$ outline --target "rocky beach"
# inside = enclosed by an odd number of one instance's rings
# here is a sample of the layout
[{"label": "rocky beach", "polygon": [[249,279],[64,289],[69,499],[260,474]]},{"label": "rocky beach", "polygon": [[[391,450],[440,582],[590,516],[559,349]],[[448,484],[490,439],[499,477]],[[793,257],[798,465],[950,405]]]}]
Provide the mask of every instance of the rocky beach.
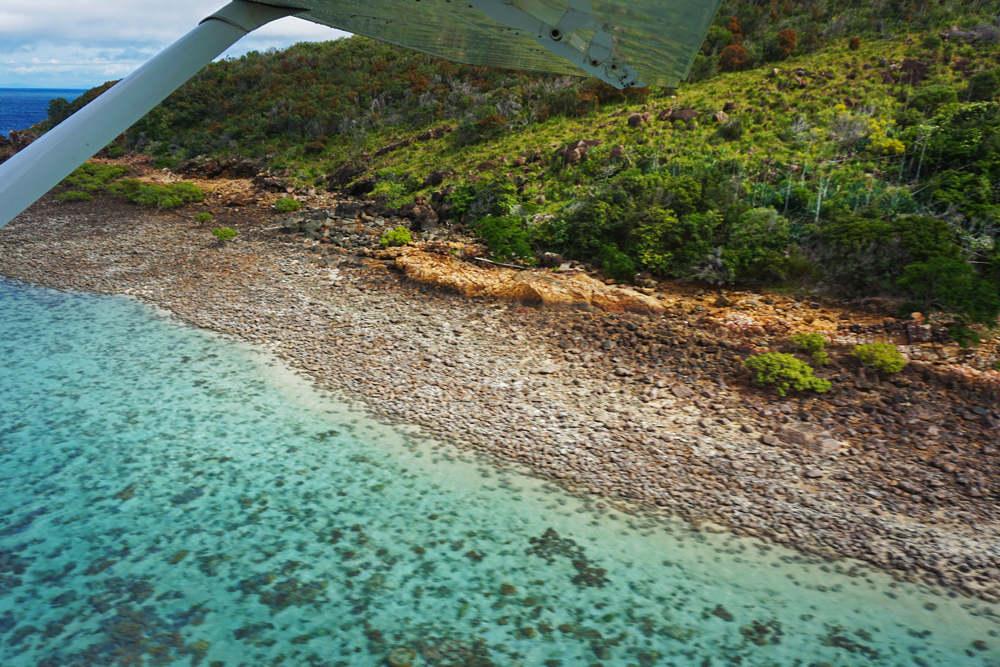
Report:
[{"label": "rocky beach", "polygon": [[[47,196],[0,232],[0,273],[10,278],[63,290],[130,295],[166,309],[188,323],[233,335],[272,351],[316,384],[362,405],[380,421],[418,426],[422,435],[480,453],[499,465],[518,465],[586,497],[604,511],[677,515],[706,531],[755,535],[831,560],[830,567],[851,569],[836,556],[861,559],[934,589],[1000,602],[1000,516],[996,507],[1000,454],[995,342],[962,351],[921,319],[894,320],[878,300],[842,304],[819,298],[711,290],[693,285],[608,286],[578,270],[582,286],[566,297],[565,280],[540,270],[530,289],[515,300],[488,286],[514,280],[513,271],[478,262],[468,243],[432,242],[407,250],[379,249],[378,234],[400,222],[325,194],[302,197],[329,233],[319,239],[304,237],[269,210],[268,199],[247,196],[253,187],[236,180],[210,194],[203,206],[173,212],[144,210],[107,196],[94,202],[59,202]],[[787,336],[798,331],[819,331],[832,340],[832,364],[819,374],[834,382],[830,393],[782,397],[752,384],[741,360],[765,349],[788,349]],[[902,372],[886,376],[865,370],[846,354],[851,343],[878,341],[896,342],[912,362]],[[234,243],[218,243],[208,228],[227,225],[242,232]],[[192,221],[201,209],[217,216],[209,227]]]}]

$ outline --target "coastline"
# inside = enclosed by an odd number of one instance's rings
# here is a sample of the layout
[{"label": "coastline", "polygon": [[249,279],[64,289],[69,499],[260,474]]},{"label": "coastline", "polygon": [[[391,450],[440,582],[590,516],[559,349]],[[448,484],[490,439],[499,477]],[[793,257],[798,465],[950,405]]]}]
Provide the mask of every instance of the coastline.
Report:
[{"label": "coastline", "polygon": [[[593,494],[627,512],[670,513],[710,531],[762,536],[806,552],[857,558],[929,586],[945,586],[993,603],[1000,601],[1000,523],[995,505],[999,464],[996,432],[961,422],[953,428],[929,411],[919,432],[923,447],[910,447],[914,438],[887,437],[898,424],[879,412],[825,418],[851,425],[856,436],[835,435],[844,446],[825,455],[773,436],[805,411],[806,401],[780,401],[732,382],[732,356],[699,354],[683,365],[699,380],[678,385],[678,373],[657,375],[623,345],[611,351],[593,343],[592,329],[602,327],[600,336],[622,340],[611,329],[660,325],[654,318],[537,310],[494,299],[467,299],[408,281],[387,263],[343,254],[334,266],[320,263],[304,244],[280,242],[298,238],[267,231],[266,213],[234,210],[218,220],[242,230],[238,242],[222,246],[184,214],[146,212],[114,199],[67,206],[47,197],[0,232],[0,274],[52,288],[135,296],[171,312],[188,323],[233,335],[269,350],[321,386],[367,406],[370,414],[381,421],[418,426],[424,435],[488,455],[499,464],[518,464],[577,493]],[[920,407],[921,388],[911,379],[903,388],[884,383],[888,406],[903,391]],[[943,497],[928,501],[928,492],[893,491],[921,479]]]}]

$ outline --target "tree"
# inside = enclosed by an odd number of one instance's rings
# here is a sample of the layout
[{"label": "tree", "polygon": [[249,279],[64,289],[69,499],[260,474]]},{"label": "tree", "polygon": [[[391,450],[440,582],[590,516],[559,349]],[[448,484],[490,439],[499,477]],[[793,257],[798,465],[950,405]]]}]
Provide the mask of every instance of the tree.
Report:
[{"label": "tree", "polygon": [[790,54],[796,49],[797,43],[797,31],[790,29],[780,31],[777,37],[779,49],[786,58]]},{"label": "tree", "polygon": [[720,71],[742,71],[747,65],[749,61],[749,55],[743,47],[734,43],[724,48],[720,56],[719,67]]}]

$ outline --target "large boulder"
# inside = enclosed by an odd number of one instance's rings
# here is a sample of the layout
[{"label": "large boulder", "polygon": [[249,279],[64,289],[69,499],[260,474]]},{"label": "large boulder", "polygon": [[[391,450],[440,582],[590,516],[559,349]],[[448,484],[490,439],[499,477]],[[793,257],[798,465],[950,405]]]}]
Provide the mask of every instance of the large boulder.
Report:
[{"label": "large boulder", "polygon": [[342,201],[337,203],[335,210],[335,215],[340,218],[345,219],[354,219],[364,206],[361,202],[356,202]]},{"label": "large boulder", "polygon": [[673,124],[678,122],[689,123],[694,120],[699,116],[698,112],[692,108],[688,108],[684,109],[671,109],[663,111],[659,116],[659,120],[664,121],[669,121]]},{"label": "large boulder", "polygon": [[369,176],[356,181],[346,188],[343,189],[343,193],[348,196],[359,197],[366,195],[372,192],[376,185],[376,178]]},{"label": "large boulder", "polygon": [[536,254],[536,258],[538,261],[540,266],[544,268],[558,268],[563,264],[564,258],[560,254],[549,252]]},{"label": "large boulder", "polygon": [[351,183],[364,173],[368,169],[369,160],[365,159],[358,159],[344,164],[328,177],[328,184],[327,189],[331,191],[338,190]]},{"label": "large boulder", "polygon": [[557,150],[556,155],[562,159],[563,163],[567,165],[576,164],[585,159],[590,148],[600,145],[604,142],[599,139],[594,139],[588,140],[582,139],[578,139]]},{"label": "large boulder", "polygon": [[453,131],[454,127],[445,125],[428,130],[417,136],[417,140],[424,141],[435,139],[438,139]]},{"label": "large boulder", "polygon": [[424,179],[424,187],[435,187],[441,185],[445,180],[454,176],[454,171],[450,170],[435,170]]}]

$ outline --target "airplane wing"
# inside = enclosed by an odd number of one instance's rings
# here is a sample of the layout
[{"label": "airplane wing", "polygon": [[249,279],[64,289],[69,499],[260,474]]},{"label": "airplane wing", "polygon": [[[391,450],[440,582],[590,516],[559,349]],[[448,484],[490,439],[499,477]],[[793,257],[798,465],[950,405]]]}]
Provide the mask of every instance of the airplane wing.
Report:
[{"label": "airplane wing", "polygon": [[616,86],[647,85],[674,87],[687,75],[722,0],[280,0],[269,4],[308,10],[300,16],[307,20],[360,34],[450,60],[478,65],[602,78]]},{"label": "airplane wing", "polygon": [[293,16],[467,64],[596,77],[618,88],[647,85],[674,86],[687,75],[722,0],[269,0],[265,3],[234,0],[167,49],[0,166],[0,228],[6,224],[128,128],[241,37],[278,17]]}]

